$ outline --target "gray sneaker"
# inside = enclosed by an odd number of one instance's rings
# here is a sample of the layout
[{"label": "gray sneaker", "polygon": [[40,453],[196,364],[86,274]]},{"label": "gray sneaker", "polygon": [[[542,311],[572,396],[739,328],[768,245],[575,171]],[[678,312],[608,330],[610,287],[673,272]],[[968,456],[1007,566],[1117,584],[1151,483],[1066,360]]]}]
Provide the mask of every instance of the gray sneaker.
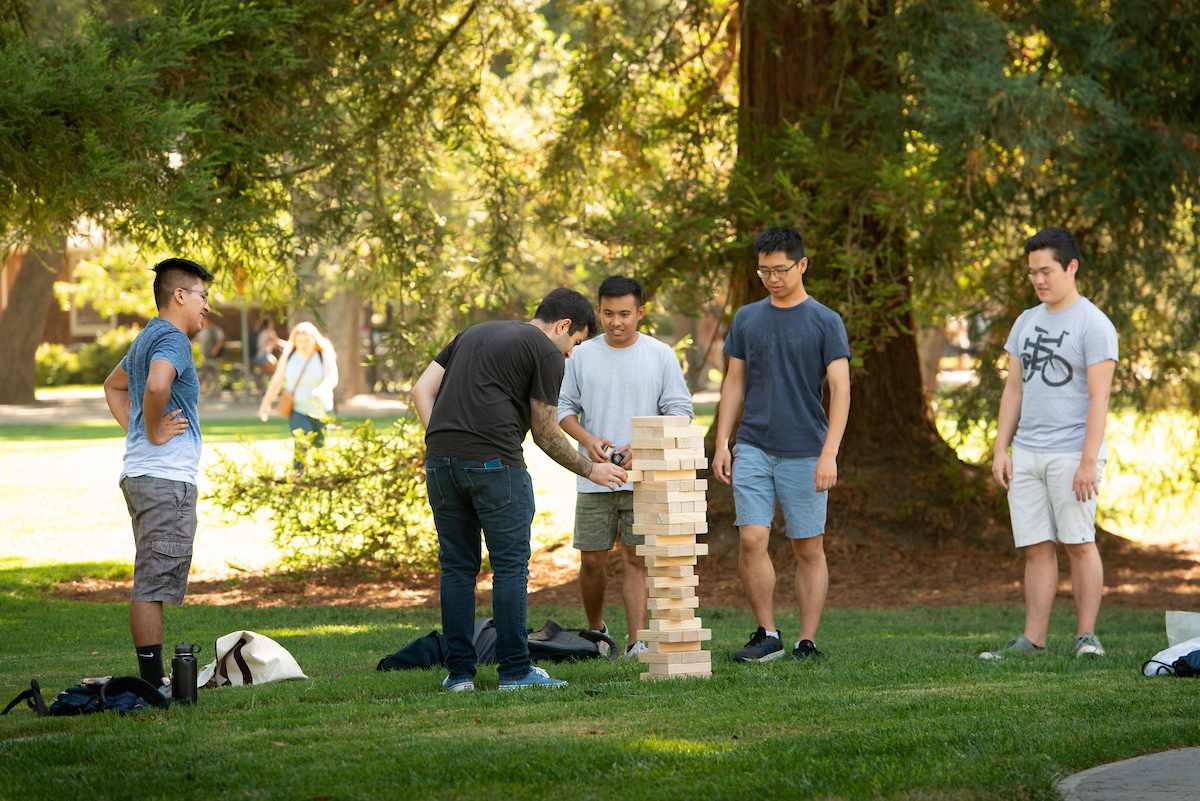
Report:
[{"label": "gray sneaker", "polygon": [[1011,656],[1024,656],[1028,657],[1044,655],[1048,652],[1045,646],[1037,646],[1022,634],[1007,643],[1006,647],[999,651],[981,653],[980,658],[986,660],[999,660]]},{"label": "gray sneaker", "polygon": [[1079,658],[1083,656],[1088,655],[1099,657],[1107,655],[1105,650],[1097,637],[1092,632],[1087,632],[1074,640],[1074,654],[1075,658]]}]

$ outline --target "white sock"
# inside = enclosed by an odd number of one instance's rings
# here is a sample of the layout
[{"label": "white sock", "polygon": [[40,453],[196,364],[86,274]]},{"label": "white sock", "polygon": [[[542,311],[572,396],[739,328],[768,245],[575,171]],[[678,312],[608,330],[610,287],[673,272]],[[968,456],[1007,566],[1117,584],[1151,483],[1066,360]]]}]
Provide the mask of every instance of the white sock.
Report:
[{"label": "white sock", "polygon": [[766,631],[766,635],[773,638],[780,639],[780,634],[778,630],[772,631]]}]

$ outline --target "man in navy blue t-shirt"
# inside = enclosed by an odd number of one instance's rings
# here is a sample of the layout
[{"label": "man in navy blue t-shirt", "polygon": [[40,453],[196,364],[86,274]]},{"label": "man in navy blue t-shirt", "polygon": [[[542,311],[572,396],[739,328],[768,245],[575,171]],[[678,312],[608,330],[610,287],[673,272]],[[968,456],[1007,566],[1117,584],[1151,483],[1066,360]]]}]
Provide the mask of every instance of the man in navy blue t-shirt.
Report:
[{"label": "man in navy blue t-shirt", "polygon": [[[828,490],[837,482],[837,455],[850,407],[849,348],[844,325],[837,314],[808,295],[802,281],[808,265],[801,236],[794,228],[769,228],[757,237],[758,271],[770,297],[739,308],[723,349],[730,360],[722,388],[713,471],[718,479],[733,486],[740,537],[739,568],[747,598],[759,626],[749,642],[733,658],[740,662],[766,662],[784,656],[782,637],[775,626],[773,604],[775,573],[767,547],[776,500],[783,509],[787,534],[797,558],[796,588],[802,627],[792,655],[799,660],[821,655],[815,646],[816,633],[827,594],[828,574],[823,545]],[[822,390],[827,380],[831,389],[828,419],[822,405]],[[741,422],[732,454],[727,443],[740,412]]]},{"label": "man in navy blue t-shirt", "polygon": [[164,602],[181,606],[186,590],[196,530],[197,473],[202,444],[197,409],[199,387],[190,338],[200,331],[209,309],[206,285],[214,276],[195,262],[172,257],[155,265],[154,295],[159,314],[150,320],[135,339],[128,353],[104,383],[106,401],[114,417],[127,432],[126,452],[119,482],[130,513],[135,541],[134,579],[130,609],[130,623],[141,677],[156,687],[166,687],[162,656]]}]

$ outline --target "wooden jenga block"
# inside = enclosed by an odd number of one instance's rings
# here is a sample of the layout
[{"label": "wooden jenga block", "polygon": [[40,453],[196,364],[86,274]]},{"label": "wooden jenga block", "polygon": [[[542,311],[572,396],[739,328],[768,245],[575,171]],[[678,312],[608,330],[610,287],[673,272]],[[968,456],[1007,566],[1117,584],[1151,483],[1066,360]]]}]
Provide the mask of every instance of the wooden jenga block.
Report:
[{"label": "wooden jenga block", "polygon": [[[644,472],[681,472],[680,464],[679,460],[666,461],[664,460],[650,460],[638,459],[635,455],[634,460],[635,467]],[[685,472],[694,472],[692,469]]]},{"label": "wooden jenga block", "polygon": [[670,664],[663,665],[655,664],[649,665],[649,671],[641,674],[641,679],[657,679],[690,676],[711,676],[711,663],[698,662],[696,663]]},{"label": "wooden jenga block", "polygon": [[679,631],[638,630],[636,639],[651,643],[675,643],[704,641],[711,640],[711,630],[702,628]]},{"label": "wooden jenga block", "polygon": [[706,516],[705,512],[685,512],[681,511],[667,512],[634,512],[634,524],[663,525],[706,522]]},{"label": "wooden jenga block", "polygon": [[695,543],[695,533],[685,533],[687,534],[669,535],[647,535],[644,539],[644,544],[648,546],[665,546],[689,544]]},{"label": "wooden jenga block", "polygon": [[648,621],[648,629],[652,631],[674,631],[699,630],[702,626],[702,621],[699,617],[683,620],[659,619],[652,619]]},{"label": "wooden jenga block", "polygon": [[699,598],[694,596],[687,598],[648,598],[647,607],[651,612],[669,610],[688,608],[694,609],[699,607]]},{"label": "wooden jenga block", "polygon": [[626,469],[627,476],[626,483],[642,482],[643,478],[643,474],[641,470]]},{"label": "wooden jenga block", "polygon": [[[653,490],[644,483],[642,490],[635,497],[634,504],[636,512],[639,506],[650,504],[666,504],[690,502],[695,503],[705,503],[707,494],[703,492],[677,490],[673,491],[663,491]],[[682,484],[684,482],[664,482],[668,485],[674,483]]]},{"label": "wooden jenga block", "polygon": [[711,663],[711,652],[700,650],[698,651],[674,652],[657,653],[649,652],[643,652],[638,655],[639,661],[648,664],[686,664]]},{"label": "wooden jenga block", "polygon": [[665,620],[689,620],[697,617],[695,608],[686,608],[684,609],[658,609],[653,612],[654,619]]},{"label": "wooden jenga block", "polygon": [[647,588],[674,587],[684,587],[686,586],[695,587],[699,585],[699,576],[693,575],[688,576],[676,577],[665,577],[649,576],[645,579]]},{"label": "wooden jenga block", "polygon": [[691,421],[685,416],[672,415],[674,416],[636,416],[631,418],[632,427],[648,427],[681,428],[689,426]]},{"label": "wooden jenga block", "polygon": [[653,567],[695,566],[696,560],[694,556],[680,556],[672,557],[654,556]]},{"label": "wooden jenga block", "polygon": [[708,554],[708,545],[704,543],[682,545],[662,546],[652,546],[642,545],[636,546],[636,555],[642,556],[665,557],[694,557]]},{"label": "wooden jenga block", "polygon": [[702,643],[699,639],[690,641],[670,642],[648,641],[647,646],[652,653],[705,653],[702,650]]},{"label": "wooden jenga block", "polygon": [[696,589],[693,587],[653,587],[648,589],[648,598],[687,598],[696,596]]},{"label": "wooden jenga block", "polygon": [[647,567],[647,576],[677,577],[694,575],[696,569],[691,565],[672,565],[668,566],[651,565]]},{"label": "wooden jenga block", "polygon": [[643,469],[645,474],[645,480],[653,482],[665,482],[686,480],[695,478],[694,474],[695,470],[683,470],[677,467],[657,467],[641,468],[639,465],[639,469]]},{"label": "wooden jenga block", "polygon": [[682,523],[677,524],[665,523],[640,523],[634,522],[632,533],[636,536],[642,537],[649,536],[677,536],[683,534]]}]

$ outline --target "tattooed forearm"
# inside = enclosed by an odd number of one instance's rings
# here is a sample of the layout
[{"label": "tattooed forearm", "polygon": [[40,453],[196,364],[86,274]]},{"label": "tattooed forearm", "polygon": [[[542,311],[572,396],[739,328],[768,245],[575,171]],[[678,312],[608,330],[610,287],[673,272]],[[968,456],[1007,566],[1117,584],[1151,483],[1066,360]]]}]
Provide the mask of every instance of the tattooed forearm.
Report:
[{"label": "tattooed forearm", "polygon": [[557,463],[583,477],[590,476],[594,464],[587,457],[575,450],[562,432],[557,421],[556,407],[531,398],[531,433],[536,444]]}]

